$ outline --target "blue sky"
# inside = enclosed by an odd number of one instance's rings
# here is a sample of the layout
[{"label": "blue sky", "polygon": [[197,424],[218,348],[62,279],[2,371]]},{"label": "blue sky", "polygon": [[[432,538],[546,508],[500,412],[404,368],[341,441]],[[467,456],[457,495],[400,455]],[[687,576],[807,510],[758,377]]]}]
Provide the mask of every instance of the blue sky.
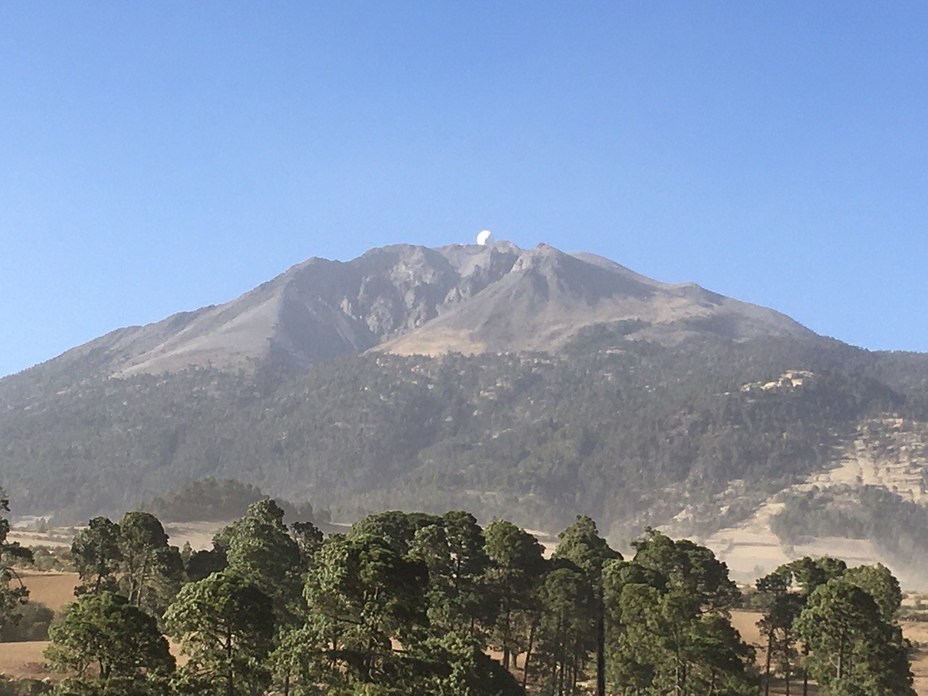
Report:
[{"label": "blue sky", "polygon": [[433,245],[469,241],[483,227],[526,247],[544,241],[565,250],[591,250],[663,281],[694,281],[719,292],[782,310],[819,332],[874,349],[928,350],[924,305],[928,251],[928,3],[794,2],[251,2],[6,2],[0,8],[0,375],[15,372],[119,326],[155,321],[171,313],[230,299],[311,255],[348,259],[373,246],[399,242]]}]

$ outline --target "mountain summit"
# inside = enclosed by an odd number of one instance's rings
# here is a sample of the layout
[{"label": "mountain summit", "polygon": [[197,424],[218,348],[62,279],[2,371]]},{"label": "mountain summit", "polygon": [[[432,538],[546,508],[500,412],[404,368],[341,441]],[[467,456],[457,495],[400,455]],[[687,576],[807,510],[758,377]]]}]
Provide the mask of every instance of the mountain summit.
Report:
[{"label": "mountain summit", "polygon": [[669,345],[706,331],[735,340],[772,336],[813,337],[810,331],[778,312],[723,297],[692,284],[670,285],[646,278],[604,258],[588,254],[567,254],[543,243],[527,251],[505,241],[485,245],[452,245],[434,249],[404,244],[378,248],[348,262],[311,258],[230,302],[172,316],[154,324],[117,330],[65,355],[68,360],[92,353],[105,353],[105,369],[118,376],[177,371],[191,366],[250,371],[271,361],[297,368],[371,349],[405,355],[421,354],[556,351],[585,327],[624,321],[628,336]]},{"label": "mountain summit", "polygon": [[890,561],[895,569],[928,576],[928,499],[928,356],[869,352],[816,334],[780,313],[716,294],[692,284],[663,284],[595,255],[498,243],[431,248],[403,245],[374,249],[348,262],[311,258],[229,303],[179,314],[146,326],[120,329],[0,382],[0,483],[16,503],[16,514],[48,515],[74,523],[98,514],[118,514],[194,480],[238,480],[282,499],[325,507],[340,521],[382,509],[470,510],[482,518],[505,517],[533,529],[561,529],[577,514],[592,515],[619,545],[650,525],[709,540],[732,567],[754,578],[757,564],[771,569],[792,555],[829,553],[840,542],[847,558]]}]

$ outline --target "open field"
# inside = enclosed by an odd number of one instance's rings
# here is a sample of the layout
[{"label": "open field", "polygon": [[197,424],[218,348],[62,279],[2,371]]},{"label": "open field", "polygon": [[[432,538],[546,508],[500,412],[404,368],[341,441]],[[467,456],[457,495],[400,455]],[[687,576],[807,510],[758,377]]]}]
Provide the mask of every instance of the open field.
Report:
[{"label": "open field", "polygon": [[48,641],[31,641],[27,642],[0,643],[0,674],[17,679],[28,678],[36,679],[55,678],[53,673],[44,665],[43,651],[48,644]]},{"label": "open field", "polygon": [[[212,548],[212,538],[218,531],[231,522],[231,521],[197,521],[176,523],[164,522],[164,528],[169,537],[169,543],[182,548],[186,542],[195,550]],[[82,527],[57,527],[42,531],[37,531],[29,524],[18,524],[13,527],[8,537],[10,541],[19,543],[24,546],[70,547],[73,537]]]},{"label": "open field", "polygon": [[27,571],[20,574],[23,581],[30,593],[30,601],[43,604],[54,611],[58,611],[66,604],[74,600],[74,589],[78,582],[78,573],[42,572],[35,572]]},{"label": "open field", "polygon": [[[45,667],[43,653],[48,641],[28,641],[26,642],[0,643],[0,674],[15,678],[56,679],[56,675]],[[78,581],[77,573],[31,572],[21,572],[22,581],[30,591],[30,601],[44,605],[57,612],[66,604],[74,600],[73,590]]]},{"label": "open field", "polygon": [[164,528],[169,537],[169,543],[182,549],[187,542],[193,550],[207,550],[212,548],[212,540],[216,533],[231,522],[229,521],[186,522],[176,523],[164,522]]}]

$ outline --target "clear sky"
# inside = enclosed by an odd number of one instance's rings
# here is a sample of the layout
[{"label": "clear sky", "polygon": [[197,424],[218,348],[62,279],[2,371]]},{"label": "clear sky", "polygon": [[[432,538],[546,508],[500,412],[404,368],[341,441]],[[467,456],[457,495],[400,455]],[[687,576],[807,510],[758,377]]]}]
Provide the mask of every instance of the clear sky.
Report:
[{"label": "clear sky", "polygon": [[154,321],[176,311],[228,300],[310,256],[349,259],[374,246],[402,242],[430,245],[469,241],[483,228],[526,247],[544,241],[564,250],[591,250],[660,280],[696,282],[715,291],[782,310],[817,331],[864,347],[928,351],[925,268],[928,254],[928,2],[855,2],[406,2],[46,2],[0,2],[0,375],[14,372],[117,327]]}]

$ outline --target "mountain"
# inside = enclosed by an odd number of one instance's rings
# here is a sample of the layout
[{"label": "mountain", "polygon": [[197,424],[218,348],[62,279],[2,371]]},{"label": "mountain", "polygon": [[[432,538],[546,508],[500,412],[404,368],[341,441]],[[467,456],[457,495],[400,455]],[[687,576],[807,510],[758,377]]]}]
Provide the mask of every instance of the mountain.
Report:
[{"label": "mountain", "polygon": [[618,544],[651,523],[708,540],[751,573],[758,557],[777,559],[791,549],[829,548],[852,500],[862,512],[850,528],[856,550],[905,565],[928,553],[928,519],[920,521],[928,503],[928,355],[869,352],[817,335],[784,315],[687,284],[662,284],[593,254],[568,254],[543,244],[528,251],[503,243],[429,248],[401,245],[375,249],[349,262],[309,259],[229,303],[179,314],[147,326],[123,328],[0,382],[0,478],[18,514],[50,514],[68,522],[117,513],[197,479],[237,480],[296,503],[309,502],[341,521],[382,508],[470,509],[484,518],[501,515],[532,528],[556,531],[579,513],[593,515]]},{"label": "mountain", "polygon": [[73,367],[94,356],[94,371],[119,376],[173,372],[189,367],[252,371],[270,363],[300,369],[334,358],[359,353],[372,348],[404,355],[420,354],[545,351],[557,350],[585,326],[623,320],[639,323],[632,335],[649,341],[672,342],[709,330],[737,340],[767,336],[813,337],[812,333],[782,314],[720,296],[692,284],[670,285],[649,279],[605,259],[586,254],[569,255],[543,244],[527,252],[505,242],[488,245],[454,245],[436,249],[399,245],[372,250],[348,263],[312,258],[230,302],[176,315],[151,325],[120,329],[62,355],[56,362]]},{"label": "mountain", "polygon": [[[814,337],[812,333],[794,321],[774,311],[725,298],[693,284],[670,285],[651,280],[610,261],[590,255],[568,255],[544,244],[518,254],[508,271],[486,285],[467,302],[456,302],[442,315],[383,344],[381,349],[400,354],[439,354],[455,351],[467,354],[490,352],[558,351],[585,326],[623,321],[639,324],[628,336],[663,343],[674,343],[704,331],[712,331],[736,340],[772,336]],[[467,258],[472,254],[467,247],[443,250],[448,257],[452,252]]]}]

